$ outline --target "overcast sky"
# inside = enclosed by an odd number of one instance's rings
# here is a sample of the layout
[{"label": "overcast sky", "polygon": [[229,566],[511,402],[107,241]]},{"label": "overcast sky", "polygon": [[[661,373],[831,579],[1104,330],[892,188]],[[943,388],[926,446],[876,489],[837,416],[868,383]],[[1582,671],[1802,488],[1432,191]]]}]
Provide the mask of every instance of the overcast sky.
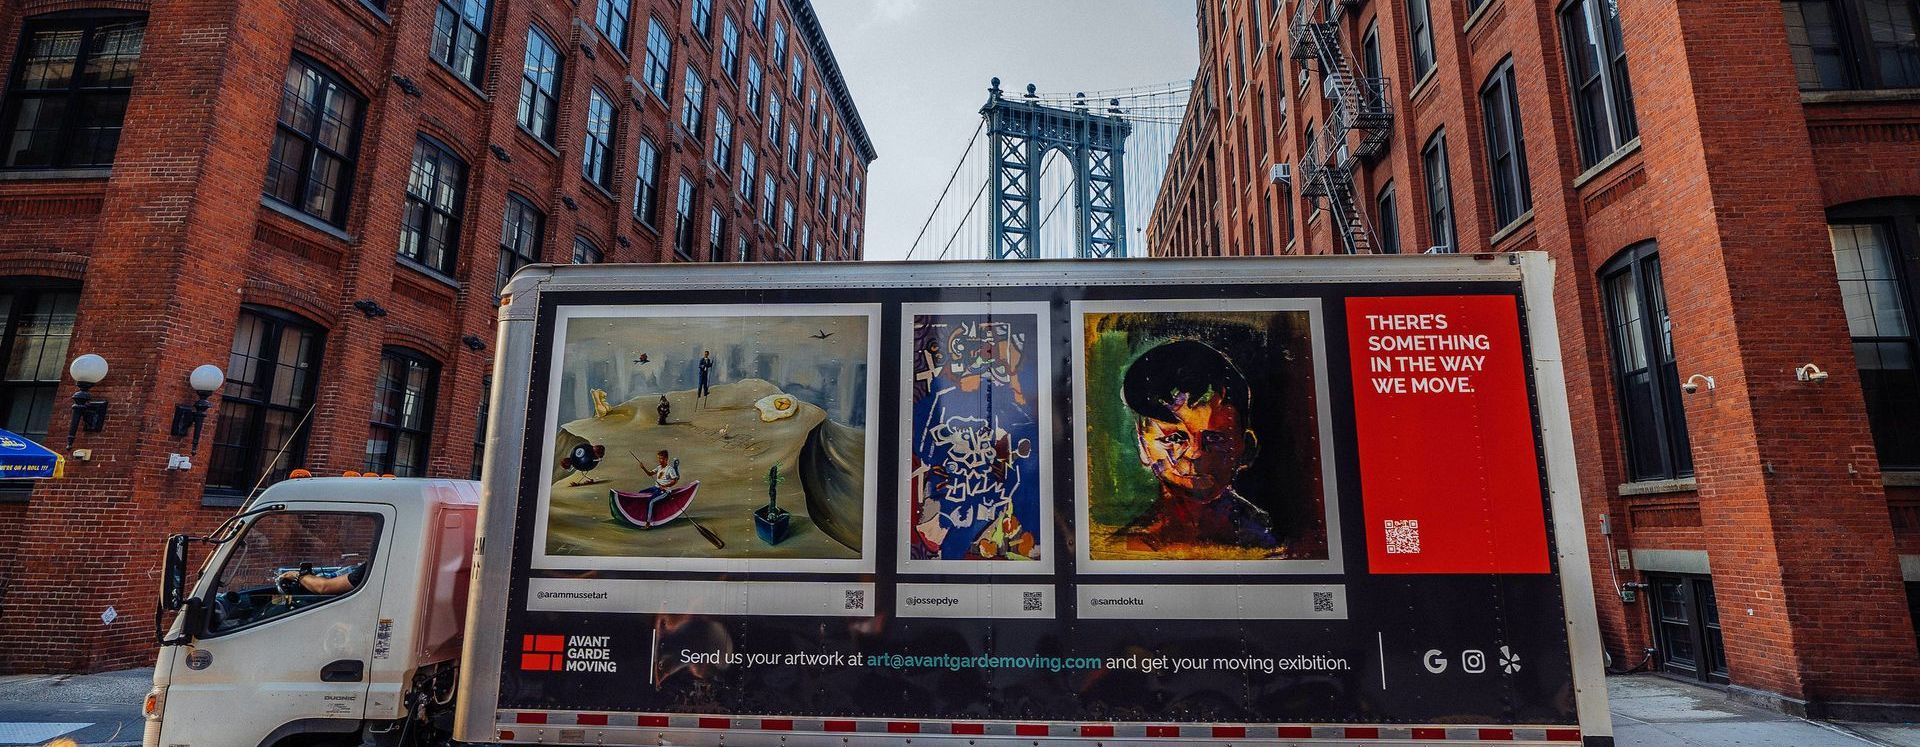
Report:
[{"label": "overcast sky", "polygon": [[1113,89],[1191,79],[1198,63],[1194,4],[1189,0],[812,0],[879,157],[871,166],[865,237],[866,256],[871,259],[896,259],[904,256],[977,125],[990,78],[999,76],[1007,92],[1023,91],[1027,81],[1037,84],[1042,95]]}]

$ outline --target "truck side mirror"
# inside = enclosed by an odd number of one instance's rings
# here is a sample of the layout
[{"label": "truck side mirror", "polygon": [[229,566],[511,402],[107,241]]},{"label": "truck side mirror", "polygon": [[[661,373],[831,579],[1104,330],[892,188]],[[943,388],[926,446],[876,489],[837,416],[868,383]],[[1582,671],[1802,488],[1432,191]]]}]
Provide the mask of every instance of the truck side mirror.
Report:
[{"label": "truck side mirror", "polygon": [[162,610],[173,611],[181,609],[185,604],[188,549],[191,540],[187,535],[177,534],[168,538],[163,565],[159,605]]}]

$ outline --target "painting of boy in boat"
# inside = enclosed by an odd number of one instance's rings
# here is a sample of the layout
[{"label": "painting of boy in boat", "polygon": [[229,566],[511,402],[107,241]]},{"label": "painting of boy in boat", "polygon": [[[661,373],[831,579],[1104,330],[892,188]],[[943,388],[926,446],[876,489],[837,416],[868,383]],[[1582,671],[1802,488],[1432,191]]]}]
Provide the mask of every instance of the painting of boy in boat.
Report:
[{"label": "painting of boy in boat", "polygon": [[1051,565],[1034,562],[1050,559],[1050,491],[1040,463],[1048,456],[1041,413],[1049,413],[1046,342],[1040,332],[1045,305],[1001,303],[985,314],[977,307],[945,304],[907,306],[902,317],[912,321],[903,332],[912,377],[904,404],[910,448],[904,457],[906,546],[903,569],[949,572],[972,566],[998,573],[1048,570]]},{"label": "painting of boy in boat", "polygon": [[[739,570],[747,560],[778,561],[796,571],[856,571],[870,568],[873,524],[868,417],[877,394],[869,389],[878,312],[861,307],[770,306],[745,313],[737,306],[633,306],[561,309],[554,333],[563,341],[551,384],[553,471],[544,490],[535,567],[577,569]],[[589,483],[559,465],[583,445],[598,457]],[[773,517],[768,504],[776,502],[783,525],[778,533],[758,526]]]},{"label": "painting of boy in boat", "polygon": [[1271,561],[1327,559],[1328,547],[1311,321],[1307,311],[1141,311],[1091,311],[1082,316],[1087,483],[1083,503],[1089,561]]}]

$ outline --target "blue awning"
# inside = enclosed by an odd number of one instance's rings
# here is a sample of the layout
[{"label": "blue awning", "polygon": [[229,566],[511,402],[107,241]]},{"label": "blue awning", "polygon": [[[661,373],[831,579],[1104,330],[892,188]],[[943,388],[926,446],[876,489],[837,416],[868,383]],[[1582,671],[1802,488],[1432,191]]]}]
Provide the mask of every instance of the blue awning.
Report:
[{"label": "blue awning", "polygon": [[59,454],[33,441],[8,431],[0,430],[0,478],[10,479],[29,478],[41,479],[62,477],[64,458]]}]

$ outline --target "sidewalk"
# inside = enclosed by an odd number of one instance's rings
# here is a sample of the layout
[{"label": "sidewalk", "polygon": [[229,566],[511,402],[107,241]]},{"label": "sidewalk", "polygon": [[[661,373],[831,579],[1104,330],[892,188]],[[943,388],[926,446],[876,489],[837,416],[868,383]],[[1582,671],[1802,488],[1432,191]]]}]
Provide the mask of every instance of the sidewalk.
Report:
[{"label": "sidewalk", "polygon": [[1920,747],[1920,725],[1837,723],[1809,721],[1727,700],[1721,692],[1652,675],[1610,676],[1607,681],[1617,747]]},{"label": "sidewalk", "polygon": [[[1719,692],[1651,675],[1609,677],[1608,688],[1618,747],[1920,747],[1920,725],[1903,725],[1812,722],[1727,701]],[[0,677],[0,745],[37,745],[62,736],[81,744],[123,747],[140,744],[143,722],[139,707],[152,681],[150,668],[91,675],[29,675]]]}]

